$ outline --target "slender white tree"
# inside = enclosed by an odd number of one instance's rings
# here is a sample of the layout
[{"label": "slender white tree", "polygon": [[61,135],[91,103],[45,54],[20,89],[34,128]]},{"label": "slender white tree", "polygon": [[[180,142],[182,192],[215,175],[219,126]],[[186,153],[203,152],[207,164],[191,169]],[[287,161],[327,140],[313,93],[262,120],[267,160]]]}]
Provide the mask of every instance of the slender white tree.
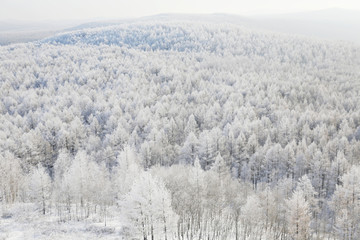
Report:
[{"label": "slender white tree", "polygon": [[310,225],[311,215],[309,203],[305,199],[304,194],[302,190],[297,190],[293,192],[292,197],[286,202],[288,209],[288,231],[290,235],[295,240],[305,240],[310,239]]},{"label": "slender white tree", "polygon": [[19,160],[14,155],[7,151],[3,154],[0,154],[0,194],[1,202],[5,204],[9,204],[13,203],[18,200],[19,196],[19,192],[22,186],[24,178],[23,175]]},{"label": "slender white tree", "polygon": [[348,173],[344,174],[341,179],[342,185],[337,185],[336,190],[333,196],[331,204],[332,208],[335,213],[335,230],[341,239],[358,239],[360,236],[360,184],[359,186],[360,178],[360,166],[353,166]]},{"label": "slender white tree", "polygon": [[30,201],[35,202],[40,206],[41,210],[41,212],[45,215],[49,206],[51,194],[52,194],[52,183],[49,175],[41,165],[38,165],[38,166],[31,169],[30,173],[27,177],[26,179],[28,194]]}]

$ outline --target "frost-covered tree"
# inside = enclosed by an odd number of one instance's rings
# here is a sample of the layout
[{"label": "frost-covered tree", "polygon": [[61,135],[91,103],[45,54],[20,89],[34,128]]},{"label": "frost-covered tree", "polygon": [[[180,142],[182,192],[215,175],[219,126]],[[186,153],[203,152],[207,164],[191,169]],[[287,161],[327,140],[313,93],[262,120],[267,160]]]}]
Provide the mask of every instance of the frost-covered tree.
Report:
[{"label": "frost-covered tree", "polygon": [[139,237],[145,240],[148,239],[156,239],[158,238],[171,239],[175,236],[176,230],[177,216],[173,211],[171,205],[171,196],[160,179],[154,178],[149,172],[142,172],[135,181],[130,191],[122,202],[123,210],[128,220],[131,234],[135,237]]},{"label": "frost-covered tree", "polygon": [[130,190],[134,182],[141,172],[140,160],[138,156],[134,150],[129,146],[125,146],[124,150],[120,153],[117,159],[117,165],[113,172],[112,177],[114,189],[116,194],[117,194],[116,198],[119,200],[123,199]]},{"label": "frost-covered tree", "polygon": [[180,151],[179,159],[179,163],[186,164],[193,164],[198,154],[199,142],[199,141],[195,135],[194,133],[190,132],[184,143],[184,144]]},{"label": "frost-covered tree", "polygon": [[315,190],[308,176],[304,175],[298,182],[297,184],[297,188],[295,189],[302,191],[303,195],[304,195],[305,201],[307,201],[309,205],[309,209],[311,213],[312,224],[311,224],[313,229],[315,230],[316,234],[318,234],[319,222],[318,223],[320,211],[319,203],[318,194]]},{"label": "frost-covered tree", "polygon": [[4,154],[0,154],[0,192],[1,202],[4,204],[9,204],[13,203],[18,200],[20,191],[22,187],[24,179],[22,170],[20,164],[19,159],[15,158],[10,152],[5,152]]},{"label": "frost-covered tree", "polygon": [[303,239],[303,240],[310,239],[310,224],[311,216],[310,207],[308,202],[305,198],[304,194],[302,190],[295,190],[291,198],[286,202],[288,209],[288,229],[290,236],[294,239],[298,240]]},{"label": "frost-covered tree", "polygon": [[39,205],[43,214],[46,214],[48,208],[50,204],[50,199],[52,191],[52,183],[49,175],[41,165],[38,166],[33,168],[32,168],[29,174],[26,178],[27,189],[29,198],[30,201],[35,202]]},{"label": "frost-covered tree", "polygon": [[264,212],[262,206],[261,206],[259,197],[256,195],[250,195],[247,199],[245,204],[241,209],[242,215],[243,239],[248,239],[261,238],[262,234],[263,234],[264,222]]},{"label": "frost-covered tree", "polygon": [[347,239],[357,239],[360,235],[359,229],[360,223],[360,191],[359,180],[360,168],[357,166],[353,166],[347,173],[343,175],[341,179],[342,185],[338,185],[332,199],[331,204],[332,208],[335,213],[335,230],[340,238]]}]

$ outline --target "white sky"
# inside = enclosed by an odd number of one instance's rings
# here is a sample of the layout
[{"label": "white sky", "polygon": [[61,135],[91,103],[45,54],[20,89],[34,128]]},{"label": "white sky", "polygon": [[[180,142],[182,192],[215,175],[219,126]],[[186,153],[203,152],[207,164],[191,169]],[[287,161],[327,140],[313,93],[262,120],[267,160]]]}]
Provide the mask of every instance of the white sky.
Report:
[{"label": "white sky", "polygon": [[10,19],[15,20],[53,20],[76,19],[107,18],[116,18],[137,17],[162,13],[228,13],[244,15],[271,13],[278,13],[295,12],[324,9],[329,8],[343,8],[347,9],[360,10],[360,0],[0,0],[0,20]]}]

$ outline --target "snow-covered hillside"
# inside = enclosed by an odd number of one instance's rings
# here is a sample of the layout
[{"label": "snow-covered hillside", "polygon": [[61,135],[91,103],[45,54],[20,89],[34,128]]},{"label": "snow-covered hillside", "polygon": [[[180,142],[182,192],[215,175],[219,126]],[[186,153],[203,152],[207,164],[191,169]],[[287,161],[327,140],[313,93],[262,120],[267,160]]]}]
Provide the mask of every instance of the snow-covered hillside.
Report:
[{"label": "snow-covered hillside", "polygon": [[[337,236],[341,239],[355,239],[359,237],[360,187],[357,183],[360,155],[360,48],[354,45],[258,31],[231,24],[182,21],[148,21],[67,32],[32,43],[0,46],[0,237],[23,237],[26,232],[35,240],[49,237],[129,239],[225,239],[311,239]],[[42,222],[46,224],[37,231]]]}]

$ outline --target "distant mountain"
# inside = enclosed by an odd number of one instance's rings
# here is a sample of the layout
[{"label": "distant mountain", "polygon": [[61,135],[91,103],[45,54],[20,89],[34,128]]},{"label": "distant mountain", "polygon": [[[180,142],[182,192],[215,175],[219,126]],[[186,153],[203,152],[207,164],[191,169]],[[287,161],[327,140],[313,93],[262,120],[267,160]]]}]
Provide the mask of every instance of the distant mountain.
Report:
[{"label": "distant mountain", "polygon": [[197,22],[220,23],[238,24],[248,28],[252,28],[269,31],[300,35],[330,40],[338,40],[354,42],[360,44],[360,11],[356,11],[341,9],[326,9],[324,10],[286,14],[262,15],[258,15],[249,17],[245,17],[237,15],[217,13],[211,14],[162,14],[134,19],[106,21],[107,22],[95,22],[83,24],[67,30],[81,30],[81,29],[116,25],[124,23],[134,22],[159,21],[174,21]]},{"label": "distant mountain", "polygon": [[77,26],[85,21],[64,21],[66,20],[58,21],[20,21],[8,20],[6,21],[0,21],[0,45],[5,45],[13,43],[26,42],[35,41],[47,37],[51,36],[57,33],[62,32],[66,29]]},{"label": "distant mountain", "polygon": [[69,21],[27,23],[21,22],[0,22],[0,45],[16,42],[23,42],[39,40],[45,37],[49,37],[57,33],[69,32],[88,29],[113,26],[128,23],[143,23],[149,21],[172,22],[170,21],[183,22],[203,22],[211,24],[214,23],[224,23],[240,25],[249,28],[282,33],[299,35],[330,40],[337,40],[353,42],[360,44],[360,11],[356,11],[340,9],[328,9],[324,10],[286,14],[264,15],[258,15],[249,17],[245,17],[237,15],[217,13],[211,14],[161,14],[132,19],[118,19],[102,21],[75,22]]}]

